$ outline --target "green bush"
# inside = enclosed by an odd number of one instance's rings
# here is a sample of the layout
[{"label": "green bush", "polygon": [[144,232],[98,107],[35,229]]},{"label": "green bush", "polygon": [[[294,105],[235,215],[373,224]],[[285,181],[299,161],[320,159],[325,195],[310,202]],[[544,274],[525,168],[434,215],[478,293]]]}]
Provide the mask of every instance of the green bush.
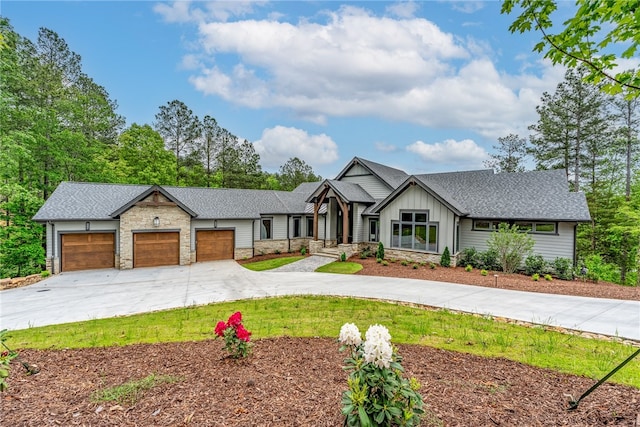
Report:
[{"label": "green bush", "polygon": [[482,276],[486,276],[488,275],[488,271],[484,269],[482,269],[481,272],[480,272]]},{"label": "green bush", "polygon": [[371,256],[372,254],[371,250],[369,246],[364,246],[360,253],[360,259],[365,259]]},{"label": "green bush", "polygon": [[380,258],[376,258],[376,262],[379,263],[383,262],[382,261],[382,259]]},{"label": "green bush", "polygon": [[46,270],[45,270],[41,272],[40,275],[43,278],[49,277],[51,275],[50,271]]},{"label": "green bush", "polygon": [[594,254],[587,257],[584,263],[587,270],[587,278],[594,281],[596,283],[601,280],[609,282],[619,282],[619,274],[615,265],[609,264],[603,261],[599,255]]},{"label": "green bush", "polygon": [[537,282],[538,280],[539,282],[540,275],[538,273],[534,273],[532,276],[532,280]]},{"label": "green bush", "polygon": [[418,269],[419,268],[418,264],[413,264],[412,268],[414,269]]},{"label": "green bush", "polygon": [[434,263],[430,263],[430,264],[429,266],[431,270],[436,269],[436,264]]},{"label": "green bush", "polygon": [[529,255],[525,260],[525,273],[530,276],[534,274],[539,274],[543,273],[545,269],[546,263],[544,259],[541,255]]},{"label": "green bush", "polygon": [[342,252],[340,256],[340,261],[342,262],[346,262],[347,256],[346,258],[346,253],[344,252]]},{"label": "green bush", "polygon": [[305,256],[307,252],[306,247],[302,246],[300,251],[301,253],[301,255]]},{"label": "green bush", "polygon": [[407,260],[402,260],[401,263],[402,266],[407,266],[409,264]]},{"label": "green bush", "polygon": [[471,265],[472,267],[476,267],[478,262],[477,257],[478,253],[474,246],[469,248],[464,248],[461,253],[458,265]]},{"label": "green bush", "polygon": [[470,264],[469,264],[465,267],[465,271],[470,272],[473,270],[473,266]]},{"label": "green bush", "polygon": [[385,258],[384,247],[383,243],[379,241],[376,253],[376,258],[383,259]]},{"label": "green bush", "polygon": [[522,263],[524,258],[530,253],[534,245],[534,239],[528,234],[519,232],[518,225],[510,226],[504,223],[501,223],[497,232],[492,233],[487,242],[489,249],[495,251],[503,271],[507,273],[512,273],[516,271]]},{"label": "green bush", "polygon": [[444,267],[450,267],[451,263],[450,252],[448,246],[445,246],[445,248],[442,254],[440,261],[440,265]]},{"label": "green bush", "polygon": [[544,277],[545,280],[548,281],[552,281],[552,276],[549,274],[545,274]]},{"label": "green bush", "polygon": [[563,280],[573,280],[573,272],[572,261],[567,258],[556,258],[553,263],[553,265],[556,277]]},{"label": "green bush", "polygon": [[496,271],[501,269],[501,265],[498,258],[498,254],[495,250],[491,250],[491,249],[486,251],[477,253],[477,263],[474,267],[489,270]]},{"label": "green bush", "polygon": [[388,261],[384,260],[382,260],[381,265],[383,266],[387,266],[389,265]]}]

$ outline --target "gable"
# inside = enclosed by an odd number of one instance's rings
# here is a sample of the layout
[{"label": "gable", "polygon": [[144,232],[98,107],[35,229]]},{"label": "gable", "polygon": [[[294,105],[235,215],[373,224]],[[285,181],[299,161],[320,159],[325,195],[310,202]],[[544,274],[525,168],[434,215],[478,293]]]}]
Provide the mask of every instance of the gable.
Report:
[{"label": "gable", "polygon": [[339,181],[346,182],[359,185],[364,190],[375,199],[382,199],[386,197],[391,193],[392,189],[378,177],[359,164],[352,164],[340,177]]}]

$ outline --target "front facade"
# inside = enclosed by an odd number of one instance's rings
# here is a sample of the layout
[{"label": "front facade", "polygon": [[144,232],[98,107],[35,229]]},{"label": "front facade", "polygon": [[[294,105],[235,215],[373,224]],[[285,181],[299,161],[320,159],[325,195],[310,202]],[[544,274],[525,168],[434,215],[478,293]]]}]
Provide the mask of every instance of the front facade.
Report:
[{"label": "front facade", "polygon": [[400,170],[356,157],[332,180],[303,184],[293,191],[221,189],[62,182],[33,219],[46,225],[47,268],[53,273],[98,268],[126,269],[166,265],[179,265],[223,259],[243,259],[266,253],[298,251],[305,246],[312,254],[334,246],[349,255],[366,246],[373,247],[382,242],[388,257],[438,263],[446,246],[454,257],[463,249],[469,247],[486,251],[488,238],[501,222],[514,223],[531,234],[535,242],[534,251],[551,261],[557,257],[575,259],[576,225],[590,219],[584,194],[570,193],[563,171],[542,171],[511,174],[495,174],[489,170],[418,175],[409,175]]}]

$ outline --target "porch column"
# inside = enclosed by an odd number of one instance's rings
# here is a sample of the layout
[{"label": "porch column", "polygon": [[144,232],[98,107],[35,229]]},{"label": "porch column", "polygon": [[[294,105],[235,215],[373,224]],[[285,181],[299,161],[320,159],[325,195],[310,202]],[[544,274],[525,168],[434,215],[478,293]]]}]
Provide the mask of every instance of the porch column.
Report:
[{"label": "porch column", "polygon": [[[314,202],[314,217],[313,221],[314,225],[314,240],[317,241],[319,236],[318,228],[319,216],[319,211],[322,204],[325,198],[329,191],[330,188],[326,183],[323,190]],[[326,235],[325,238],[326,240]]]}]

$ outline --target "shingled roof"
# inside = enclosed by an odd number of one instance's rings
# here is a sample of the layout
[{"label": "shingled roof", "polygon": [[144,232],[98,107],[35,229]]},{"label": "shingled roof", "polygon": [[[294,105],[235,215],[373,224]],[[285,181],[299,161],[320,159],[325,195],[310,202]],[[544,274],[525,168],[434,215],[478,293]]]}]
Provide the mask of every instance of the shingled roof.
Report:
[{"label": "shingled roof", "polygon": [[380,179],[392,189],[396,188],[406,180],[409,175],[405,172],[399,169],[394,168],[368,160],[357,157],[354,157],[350,163],[340,172],[336,178],[338,180],[344,176],[344,175],[353,165],[358,164],[362,166]]}]

